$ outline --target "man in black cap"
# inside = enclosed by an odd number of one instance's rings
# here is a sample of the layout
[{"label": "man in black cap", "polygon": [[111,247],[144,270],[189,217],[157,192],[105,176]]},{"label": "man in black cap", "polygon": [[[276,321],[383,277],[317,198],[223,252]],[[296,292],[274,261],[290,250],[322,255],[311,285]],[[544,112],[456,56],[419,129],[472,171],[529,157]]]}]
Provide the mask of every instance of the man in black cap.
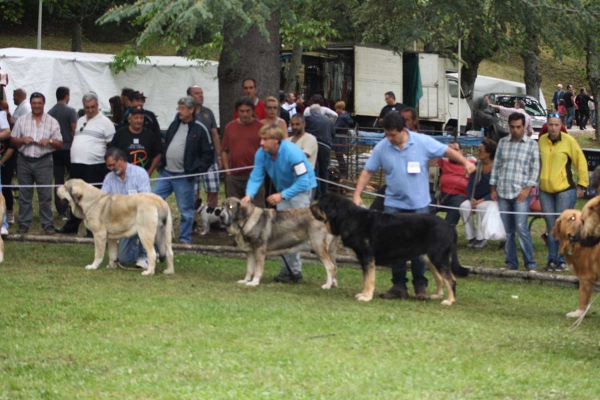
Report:
[{"label": "man in black cap", "polygon": [[162,147],[161,141],[157,141],[153,132],[144,127],[144,122],[145,116],[144,109],[139,105],[134,107],[130,107],[128,118],[129,125],[119,129],[115,134],[109,147],[116,147],[124,151],[126,155],[126,161],[131,164],[144,168],[150,177],[157,167],[161,159]]},{"label": "man in black cap", "polygon": [[157,140],[161,140],[160,126],[154,113],[144,108],[146,97],[143,92],[137,91],[133,91],[135,92],[129,93],[130,105],[129,109],[126,111],[124,120],[121,127],[126,127],[129,123],[128,119],[129,115],[129,111],[135,107],[139,106],[144,109],[144,128],[154,133]]}]

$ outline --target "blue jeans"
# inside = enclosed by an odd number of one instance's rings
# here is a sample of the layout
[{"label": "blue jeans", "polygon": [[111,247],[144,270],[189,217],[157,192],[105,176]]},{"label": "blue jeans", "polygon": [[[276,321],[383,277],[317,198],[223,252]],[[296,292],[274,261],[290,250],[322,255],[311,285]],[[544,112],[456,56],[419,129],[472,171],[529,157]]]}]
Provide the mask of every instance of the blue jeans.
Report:
[{"label": "blue jeans", "polygon": [[162,170],[159,175],[159,178],[171,177],[171,179],[156,180],[152,191],[164,199],[168,198],[174,191],[177,205],[181,215],[181,231],[179,239],[180,242],[191,243],[191,235],[194,219],[194,180],[190,181],[186,178],[177,178],[185,173],[172,173],[166,170]]},{"label": "blue jeans", "polygon": [[573,121],[575,114],[575,107],[570,107],[566,108],[567,112],[566,123],[567,128],[570,129],[571,129]]},{"label": "blue jeans", "polygon": [[127,265],[135,263],[139,258],[147,256],[146,250],[145,249],[139,240],[139,238],[137,235],[132,237],[120,239],[118,242],[119,244],[117,257],[120,263]]},{"label": "blue jeans", "polygon": [[[299,208],[306,208],[310,207],[312,190],[303,192],[288,200],[282,200],[276,207],[278,211]],[[290,254],[286,254],[282,255],[283,259],[281,262],[281,268],[280,273],[284,275],[289,275],[290,270],[295,275],[301,274],[302,270],[301,269],[302,265],[299,253],[294,253]]]},{"label": "blue jeans", "polygon": [[[425,263],[421,257],[418,257],[411,260],[411,269],[413,277],[413,286],[422,283],[427,287],[428,281],[424,274],[426,269]],[[395,284],[405,284],[409,281],[406,277],[406,263],[397,263],[392,265],[392,282]],[[388,206],[384,206],[384,212],[393,213],[404,213],[425,214],[429,213],[429,206],[420,209],[412,210],[404,210]]]},{"label": "blue jeans", "polygon": [[[524,263],[526,269],[534,269],[538,266],[535,261],[532,241],[530,233],[527,225],[530,199],[529,197],[523,202],[517,202],[516,199],[506,199],[498,197],[498,204],[501,214],[501,218],[506,232],[505,257],[505,263],[510,269],[517,270],[519,265],[518,261],[515,237],[515,233],[517,233],[522,252]],[[512,212],[520,212],[526,214],[507,214],[501,213],[507,211]]]},{"label": "blue jeans", "polygon": [[[539,195],[542,211],[545,213],[560,213],[567,209],[573,209],[575,206],[577,198],[577,190],[575,188],[556,193],[547,193],[541,190]],[[559,243],[554,238],[551,233],[556,221],[558,217],[557,215],[545,215],[544,218],[547,226],[548,262],[553,261],[557,263],[564,263],[565,261],[564,256],[558,254]]]},{"label": "blue jeans", "polygon": [[[459,194],[454,195],[450,194],[446,194],[442,192],[442,197],[443,201],[441,204],[445,206],[459,208],[463,202],[468,199],[464,196]],[[453,209],[439,208],[438,211],[445,211],[446,213],[445,221],[452,225],[456,226],[460,219],[460,215],[459,210]]]},{"label": "blue jeans", "polygon": [[[9,226],[8,222],[7,221],[6,213],[5,212],[4,217],[2,223],[2,227],[8,230]],[[0,181],[0,194],[2,191],[2,184]]]}]

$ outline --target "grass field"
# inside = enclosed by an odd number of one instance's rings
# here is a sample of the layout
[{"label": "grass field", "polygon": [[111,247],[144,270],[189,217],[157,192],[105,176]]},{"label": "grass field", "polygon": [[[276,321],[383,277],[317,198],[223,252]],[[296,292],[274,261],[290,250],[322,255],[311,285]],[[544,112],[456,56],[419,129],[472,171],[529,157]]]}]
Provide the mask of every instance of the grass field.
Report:
[{"label": "grass field", "polygon": [[[543,285],[510,283],[470,278],[458,281],[458,304],[447,309],[436,300],[423,303],[412,300],[359,303],[352,296],[361,290],[361,273],[354,269],[339,270],[340,288],[326,291],[319,288],[325,276],[322,266],[305,265],[305,283],[288,287],[268,280],[278,272],[278,263],[268,262],[265,282],[258,288],[241,287],[234,282],[244,274],[245,261],[186,255],[177,255],[175,276],[142,277],[139,273],[120,270],[85,271],[83,267],[92,256],[92,247],[9,243],[5,262],[0,267],[0,330],[0,399],[79,399],[90,398],[135,399],[360,399],[368,398],[503,399],[543,398],[564,399],[594,399],[600,391],[600,370],[598,317],[595,311],[574,333],[567,333],[572,321],[564,317],[577,306],[577,290]],[[389,286],[389,271],[378,271],[378,291]]]}]

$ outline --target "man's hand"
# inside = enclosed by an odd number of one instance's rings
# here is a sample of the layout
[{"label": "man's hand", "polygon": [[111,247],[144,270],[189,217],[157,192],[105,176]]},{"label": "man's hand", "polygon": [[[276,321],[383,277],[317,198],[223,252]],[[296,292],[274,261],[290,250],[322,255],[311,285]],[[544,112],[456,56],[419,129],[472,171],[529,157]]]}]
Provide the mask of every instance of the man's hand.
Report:
[{"label": "man's hand", "polygon": [[49,143],[49,139],[45,138],[41,139],[38,143],[39,145],[43,147],[48,145]]},{"label": "man's hand", "polygon": [[283,197],[281,193],[276,193],[271,195],[267,198],[267,202],[273,206],[274,206],[283,201]]},{"label": "man's hand", "polygon": [[577,189],[577,198],[582,198],[585,194],[586,189],[584,187],[578,186]]},{"label": "man's hand", "polygon": [[474,209],[480,204],[484,201],[484,199],[474,200],[476,199],[471,199],[471,205],[472,209]]},{"label": "man's hand", "polygon": [[524,202],[529,196],[531,189],[531,187],[525,187],[518,195],[516,198],[516,201],[520,203]]},{"label": "man's hand", "polygon": [[253,200],[252,199],[250,195],[248,195],[244,196],[241,200],[242,202],[249,203]]},{"label": "man's hand", "polygon": [[491,103],[488,96],[487,95],[485,99],[488,107],[489,105],[490,107]]},{"label": "man's hand", "polygon": [[360,195],[357,196],[356,193],[353,197],[353,201],[355,205],[360,206],[364,204]]},{"label": "man's hand", "polygon": [[476,171],[476,168],[475,164],[468,161],[467,160],[467,164],[465,166],[465,177],[468,178],[470,174]]},{"label": "man's hand", "polygon": [[498,201],[498,197],[495,186],[494,188],[492,185],[490,188],[490,196],[492,201]]},{"label": "man's hand", "polygon": [[218,161],[218,170],[222,170],[223,168],[223,162],[221,158],[219,158]]},{"label": "man's hand", "polygon": [[23,143],[28,145],[29,144],[33,143],[34,141],[32,137],[23,137],[22,140]]}]

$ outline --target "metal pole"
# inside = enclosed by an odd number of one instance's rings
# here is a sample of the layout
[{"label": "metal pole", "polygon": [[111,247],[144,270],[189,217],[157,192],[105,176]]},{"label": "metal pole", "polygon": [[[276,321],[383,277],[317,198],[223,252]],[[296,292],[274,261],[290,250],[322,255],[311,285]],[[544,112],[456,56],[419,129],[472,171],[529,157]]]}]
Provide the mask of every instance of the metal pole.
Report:
[{"label": "metal pole", "polygon": [[41,41],[42,21],[42,6],[43,0],[39,0],[39,4],[38,21],[38,26],[37,45],[37,49],[40,50],[41,48]]},{"label": "metal pole", "polygon": [[461,113],[461,95],[462,91],[461,86],[461,59],[462,61],[461,54],[461,39],[459,39],[458,42],[458,97],[457,112],[458,116],[457,129],[457,134],[460,135],[461,131],[461,124],[462,120]]}]

